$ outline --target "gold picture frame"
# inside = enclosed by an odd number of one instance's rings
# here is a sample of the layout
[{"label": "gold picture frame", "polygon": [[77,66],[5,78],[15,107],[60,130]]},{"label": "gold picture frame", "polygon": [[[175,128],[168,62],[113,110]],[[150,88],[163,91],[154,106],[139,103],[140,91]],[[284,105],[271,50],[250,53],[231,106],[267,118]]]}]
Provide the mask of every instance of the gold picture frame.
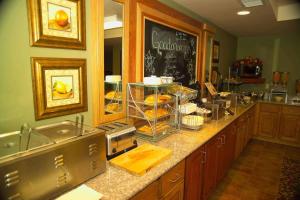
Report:
[{"label": "gold picture frame", "polygon": [[27,0],[28,10],[28,14],[30,33],[30,42],[31,46],[58,48],[76,49],[85,50],[86,48],[85,18],[85,0]]},{"label": "gold picture frame", "polygon": [[218,62],[219,64],[220,50],[220,42],[215,40],[213,40],[212,55],[212,62],[217,64]]},{"label": "gold picture frame", "polygon": [[38,120],[81,112],[88,111],[87,100],[87,88],[86,59],[57,58],[31,57],[32,73],[32,80],[34,101],[35,113],[35,119]]}]

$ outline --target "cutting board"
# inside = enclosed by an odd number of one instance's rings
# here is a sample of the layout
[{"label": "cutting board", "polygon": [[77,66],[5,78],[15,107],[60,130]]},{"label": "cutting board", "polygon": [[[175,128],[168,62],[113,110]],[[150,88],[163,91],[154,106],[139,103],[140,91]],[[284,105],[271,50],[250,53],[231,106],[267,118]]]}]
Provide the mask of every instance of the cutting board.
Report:
[{"label": "cutting board", "polygon": [[141,145],[136,148],[117,157],[110,160],[111,164],[117,167],[123,168],[129,172],[140,176],[144,174],[157,164],[166,159],[169,158],[172,153],[172,150],[165,148],[149,144],[143,144]]}]

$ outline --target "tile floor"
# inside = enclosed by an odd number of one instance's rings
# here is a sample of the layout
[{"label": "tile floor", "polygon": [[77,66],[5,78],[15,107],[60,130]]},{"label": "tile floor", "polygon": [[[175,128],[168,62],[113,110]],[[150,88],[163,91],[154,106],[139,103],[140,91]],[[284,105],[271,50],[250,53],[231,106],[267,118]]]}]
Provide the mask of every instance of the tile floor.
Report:
[{"label": "tile floor", "polygon": [[300,148],[296,148],[257,140],[252,140],[247,146],[228,172],[224,179],[219,183],[210,200],[273,200],[277,198],[280,177],[280,173],[284,155],[294,159],[300,160]]}]

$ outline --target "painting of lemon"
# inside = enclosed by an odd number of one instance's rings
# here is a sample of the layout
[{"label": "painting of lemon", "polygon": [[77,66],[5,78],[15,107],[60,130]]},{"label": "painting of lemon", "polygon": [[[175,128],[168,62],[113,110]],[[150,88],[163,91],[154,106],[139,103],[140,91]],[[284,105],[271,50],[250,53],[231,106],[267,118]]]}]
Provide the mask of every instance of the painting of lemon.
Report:
[{"label": "painting of lemon", "polygon": [[70,31],[70,20],[71,12],[70,8],[65,7],[49,3],[48,8],[48,25],[49,29],[52,29],[64,31]]},{"label": "painting of lemon", "polygon": [[62,99],[68,99],[73,97],[73,93],[72,84],[68,83],[70,81],[58,80],[57,79],[53,81],[52,90],[52,98],[53,100]]}]

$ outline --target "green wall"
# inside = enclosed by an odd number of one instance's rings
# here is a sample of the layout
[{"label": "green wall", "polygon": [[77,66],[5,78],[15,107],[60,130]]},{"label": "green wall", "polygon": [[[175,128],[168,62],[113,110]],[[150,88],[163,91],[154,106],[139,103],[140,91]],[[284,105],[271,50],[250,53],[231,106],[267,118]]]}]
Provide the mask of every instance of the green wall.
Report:
[{"label": "green wall", "polygon": [[232,64],[236,57],[237,39],[238,38],[218,27],[204,18],[200,16],[201,14],[202,13],[197,14],[189,10],[175,2],[171,0],[158,0],[161,2],[179,11],[180,12],[197,20],[208,24],[214,26],[216,29],[215,40],[220,41],[220,60],[218,65],[219,69],[219,70],[223,76],[227,76],[228,72],[228,67]]},{"label": "green wall", "polygon": [[[263,60],[263,72],[262,76],[266,79],[267,84],[271,85],[272,81],[272,72],[277,70],[290,72],[288,86],[288,93],[291,95],[295,95],[295,81],[300,78],[300,24],[299,26],[299,30],[292,32],[288,32],[284,34],[273,35],[269,36],[253,37],[242,37],[238,38],[237,59],[247,56],[257,57]],[[260,88],[264,88],[264,85],[244,85],[243,88],[247,89],[255,87]]]},{"label": "green wall", "polygon": [[34,108],[32,86],[31,70],[30,57],[47,57],[70,58],[87,58],[88,93],[88,112],[84,113],[87,124],[90,124],[92,115],[91,94],[91,70],[90,61],[91,56],[90,48],[91,44],[90,35],[91,28],[90,27],[90,1],[86,1],[86,24],[87,46],[87,50],[72,50],[34,47],[30,47],[29,42],[29,29],[28,25],[26,0],[4,0],[0,5],[0,40],[1,44],[0,53],[0,121],[0,133],[3,132],[18,130],[23,123],[27,122],[32,126],[36,126],[68,119],[74,120],[76,115],[71,115],[67,116],[38,121],[36,123],[34,116]]}]

